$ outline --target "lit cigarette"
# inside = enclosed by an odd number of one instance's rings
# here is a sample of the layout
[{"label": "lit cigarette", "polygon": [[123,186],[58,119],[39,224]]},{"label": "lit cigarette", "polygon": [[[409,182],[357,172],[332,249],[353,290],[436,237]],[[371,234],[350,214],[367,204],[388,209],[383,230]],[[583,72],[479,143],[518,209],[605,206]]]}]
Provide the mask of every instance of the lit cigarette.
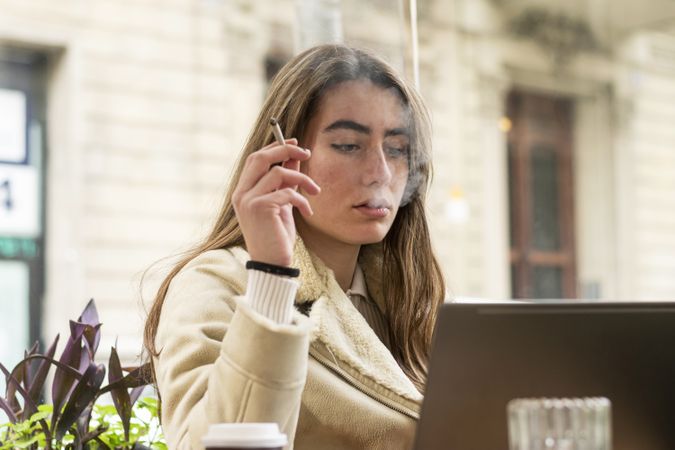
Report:
[{"label": "lit cigarette", "polygon": [[270,121],[270,125],[272,126],[272,130],[275,137],[279,145],[285,145],[285,140],[282,131],[276,118],[271,118]]}]

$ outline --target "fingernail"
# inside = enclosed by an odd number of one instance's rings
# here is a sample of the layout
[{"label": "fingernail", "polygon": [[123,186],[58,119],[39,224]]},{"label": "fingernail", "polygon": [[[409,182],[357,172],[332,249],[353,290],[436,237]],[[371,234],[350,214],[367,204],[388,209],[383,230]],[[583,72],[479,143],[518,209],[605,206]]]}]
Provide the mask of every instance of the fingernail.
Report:
[{"label": "fingernail", "polygon": [[311,152],[309,148],[305,148],[304,150],[309,154],[311,155]]}]

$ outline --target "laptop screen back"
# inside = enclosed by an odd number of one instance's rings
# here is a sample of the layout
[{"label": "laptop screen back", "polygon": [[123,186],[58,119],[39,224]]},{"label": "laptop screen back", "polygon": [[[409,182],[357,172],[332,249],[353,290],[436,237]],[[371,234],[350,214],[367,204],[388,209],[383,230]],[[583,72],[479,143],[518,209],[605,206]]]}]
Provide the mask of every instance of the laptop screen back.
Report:
[{"label": "laptop screen back", "polygon": [[444,304],[439,315],[432,353],[429,377],[415,444],[415,450],[433,450],[508,449],[507,404],[511,399],[533,397],[608,397],[612,403],[613,450],[675,450],[675,303],[575,303]]}]

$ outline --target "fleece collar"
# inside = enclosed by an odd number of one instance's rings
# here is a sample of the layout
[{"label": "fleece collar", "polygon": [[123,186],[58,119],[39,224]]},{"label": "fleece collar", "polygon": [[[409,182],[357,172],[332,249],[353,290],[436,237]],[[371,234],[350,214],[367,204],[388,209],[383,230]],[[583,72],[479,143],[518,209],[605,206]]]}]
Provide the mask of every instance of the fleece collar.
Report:
[{"label": "fleece collar", "polygon": [[[333,272],[315,255],[308,250],[302,239],[298,236],[295,243],[294,252],[293,266],[300,269],[300,287],[296,295],[296,304],[311,303],[327,293],[327,288],[331,281],[336,281]],[[387,313],[382,290],[382,271],[383,261],[381,244],[373,244],[362,247],[359,257],[359,264],[363,271],[366,280],[366,284],[370,298],[374,301],[382,312]]]},{"label": "fleece collar", "polygon": [[[312,324],[311,339],[319,341],[329,349],[333,355],[356,370],[366,378],[409,400],[421,402],[422,396],[402,370],[388,349],[381,341],[338,284],[331,270],[317,257],[306,248],[302,240],[298,236],[294,251],[294,266],[300,268],[300,286],[296,295],[296,304],[312,303],[309,319]],[[380,246],[367,246],[362,248],[359,262],[364,272],[369,294],[384,313],[385,307],[382,296],[382,260]]]}]

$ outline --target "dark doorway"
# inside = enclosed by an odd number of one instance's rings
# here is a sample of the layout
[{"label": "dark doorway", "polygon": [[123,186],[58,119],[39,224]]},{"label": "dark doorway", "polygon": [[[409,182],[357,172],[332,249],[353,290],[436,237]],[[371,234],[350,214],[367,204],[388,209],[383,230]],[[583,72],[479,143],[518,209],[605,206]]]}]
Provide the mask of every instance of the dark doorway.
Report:
[{"label": "dark doorway", "polygon": [[[22,355],[24,348],[40,338],[42,302],[44,291],[44,207],[45,165],[46,83],[48,59],[44,53],[26,49],[0,47],[0,114],[4,123],[0,128],[0,283],[4,289],[0,294],[0,320],[6,333],[10,334],[10,339],[0,350],[4,355]],[[12,356],[7,363],[16,362]]]},{"label": "dark doorway", "polygon": [[572,170],[573,140],[572,128],[573,116],[573,102],[568,98],[558,97],[515,90],[509,94],[507,102],[507,113],[512,125],[508,138],[509,197],[512,297],[517,298],[543,299],[548,298],[576,298],[576,270],[575,266],[573,176]]}]

